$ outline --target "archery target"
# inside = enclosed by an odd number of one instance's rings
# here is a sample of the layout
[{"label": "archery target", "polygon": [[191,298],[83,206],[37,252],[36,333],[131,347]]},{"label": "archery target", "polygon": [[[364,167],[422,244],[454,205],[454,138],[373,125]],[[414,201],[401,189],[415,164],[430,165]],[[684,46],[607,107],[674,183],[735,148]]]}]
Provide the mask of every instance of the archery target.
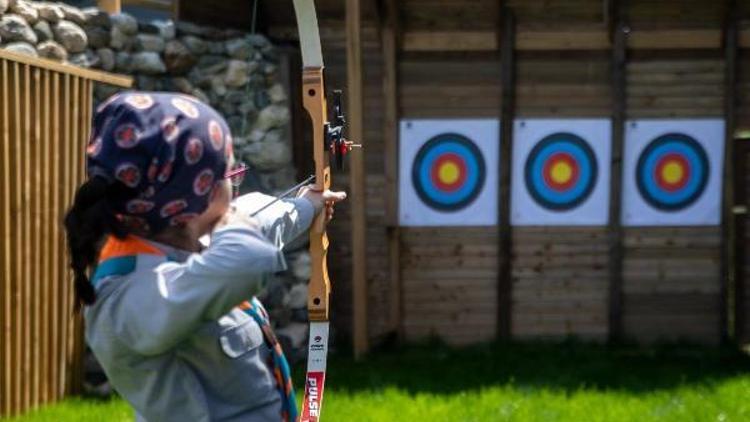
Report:
[{"label": "archery target", "polygon": [[718,119],[697,119],[693,120],[645,120],[631,121],[627,124],[623,194],[623,225],[709,225],[718,224],[720,220],[720,186],[723,155],[724,122]]},{"label": "archery target", "polygon": [[518,225],[599,225],[607,223],[608,212],[607,208],[611,133],[609,119],[527,119],[516,121],[514,128],[514,142],[512,223]]},{"label": "archery target", "polygon": [[497,120],[462,120],[410,120],[401,122],[400,146],[401,152],[399,211],[401,224],[413,226],[456,225],[495,225],[497,217],[496,193],[497,189],[497,160],[499,125]]}]

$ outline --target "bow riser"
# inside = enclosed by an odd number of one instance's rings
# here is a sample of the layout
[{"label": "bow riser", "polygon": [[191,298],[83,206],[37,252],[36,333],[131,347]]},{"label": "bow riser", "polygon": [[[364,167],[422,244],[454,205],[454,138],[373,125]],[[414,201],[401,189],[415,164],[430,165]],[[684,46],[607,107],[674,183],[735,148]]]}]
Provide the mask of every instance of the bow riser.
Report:
[{"label": "bow riser", "polygon": [[[316,190],[323,191],[329,188],[331,183],[329,157],[324,141],[325,135],[324,129],[327,122],[327,107],[324,89],[323,68],[303,68],[302,82],[303,86],[303,106],[310,117],[313,129],[313,142],[316,180],[315,185]],[[312,265],[310,282],[308,288],[308,309],[310,321],[328,321],[329,314],[328,310],[330,290],[327,266],[327,254],[329,243],[325,229],[326,221],[326,213],[322,212],[316,218],[310,232],[310,252]]]}]

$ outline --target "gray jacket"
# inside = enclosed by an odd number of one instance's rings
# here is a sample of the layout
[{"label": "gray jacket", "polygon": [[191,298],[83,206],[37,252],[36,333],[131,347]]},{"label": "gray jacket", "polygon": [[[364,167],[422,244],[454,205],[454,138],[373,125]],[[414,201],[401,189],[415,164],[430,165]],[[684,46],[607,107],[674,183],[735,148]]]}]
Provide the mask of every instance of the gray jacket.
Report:
[{"label": "gray jacket", "polygon": [[[105,278],[97,284],[97,301],[85,310],[87,342],[102,365],[113,386],[135,409],[139,420],[155,422],[168,421],[251,421],[280,420],[281,399],[268,364],[270,353],[264,342],[262,332],[253,319],[234,306],[258,293],[272,273],[284,270],[286,265],[282,252],[284,245],[307,231],[314,217],[314,208],[305,198],[277,202],[257,216],[261,228],[255,229],[237,225],[224,227],[213,233],[210,246],[200,253],[191,253],[153,242],[167,256],[139,255],[133,273]],[[273,198],[264,195],[252,194],[236,201],[238,208],[250,212]]]}]

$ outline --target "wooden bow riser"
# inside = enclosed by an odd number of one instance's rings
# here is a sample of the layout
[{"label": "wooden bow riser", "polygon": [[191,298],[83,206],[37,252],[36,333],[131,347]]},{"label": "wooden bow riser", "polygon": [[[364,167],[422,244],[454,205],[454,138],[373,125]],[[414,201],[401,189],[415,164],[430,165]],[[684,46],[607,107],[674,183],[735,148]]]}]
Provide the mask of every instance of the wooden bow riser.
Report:
[{"label": "wooden bow riser", "polygon": [[[327,111],[322,68],[304,68],[302,77],[303,91],[303,106],[310,117],[313,129],[314,156],[316,181],[315,182],[315,189],[322,192],[329,189],[331,183],[329,158],[324,140],[325,136],[324,129],[327,122]],[[311,276],[308,288],[308,309],[310,321],[329,321],[329,308],[330,284],[327,266],[327,254],[329,243],[325,229],[326,221],[326,212],[321,212],[316,218],[310,231]]]}]

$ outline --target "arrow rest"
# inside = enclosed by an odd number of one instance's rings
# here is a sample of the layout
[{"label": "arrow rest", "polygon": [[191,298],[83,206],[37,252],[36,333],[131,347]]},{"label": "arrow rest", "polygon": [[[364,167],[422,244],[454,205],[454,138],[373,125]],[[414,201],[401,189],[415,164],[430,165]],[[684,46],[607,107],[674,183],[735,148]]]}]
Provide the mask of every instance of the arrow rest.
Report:
[{"label": "arrow rest", "polygon": [[343,135],[343,129],[346,122],[342,102],[342,90],[333,90],[333,96],[332,117],[325,125],[325,146],[335,163],[338,170],[342,170],[344,166],[344,156],[350,152],[354,147],[360,147],[362,146],[347,140]]}]

